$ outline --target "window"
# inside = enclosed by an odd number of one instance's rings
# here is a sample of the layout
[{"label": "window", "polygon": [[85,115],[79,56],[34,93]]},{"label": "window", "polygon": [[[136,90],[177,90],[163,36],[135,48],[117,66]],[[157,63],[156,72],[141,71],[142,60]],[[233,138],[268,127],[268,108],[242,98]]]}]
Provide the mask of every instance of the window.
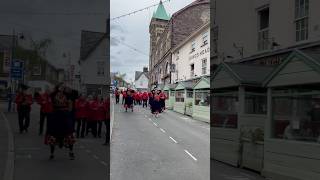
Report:
[{"label": "window", "polygon": [[200,106],[209,106],[210,102],[210,95],[209,95],[210,93],[209,92],[211,91],[207,90],[201,90],[203,91],[196,90],[195,95],[195,105]]},{"label": "window", "polygon": [[187,91],[187,98],[193,98],[193,91],[189,91],[191,90]]},{"label": "window", "polygon": [[267,50],[269,45],[269,8],[265,8],[259,11],[258,12],[259,21],[258,34],[258,51]]},{"label": "window", "polygon": [[170,97],[171,95],[172,97],[175,96],[175,92],[173,91],[171,91],[170,93]]},{"label": "window", "polygon": [[193,77],[194,75],[194,64],[191,64],[190,67],[190,76]]},{"label": "window", "polygon": [[176,90],[175,95],[176,102],[184,102],[184,90],[179,90],[181,91],[177,91]]},{"label": "window", "polygon": [[308,40],[308,23],[309,5],[309,0],[295,0],[295,15],[296,33],[296,41]]},{"label": "window", "polygon": [[248,114],[266,114],[267,112],[267,98],[266,94],[260,93],[246,93],[245,98],[245,113]]},{"label": "window", "polygon": [[207,32],[203,34],[202,37],[203,45],[201,46],[204,46],[208,44],[208,32]]},{"label": "window", "polygon": [[212,125],[213,127],[232,128],[237,128],[238,123],[237,125],[238,120],[237,116],[238,102],[238,98],[236,95],[230,94],[219,94],[215,93],[213,99],[213,111],[212,120],[213,118]]},{"label": "window", "polygon": [[320,94],[316,95],[308,95],[278,96],[274,96],[272,100],[273,110],[272,119],[273,117],[273,137],[277,138],[300,141],[316,142],[316,141],[320,142]]},{"label": "window", "polygon": [[100,76],[104,76],[105,72],[105,63],[103,62],[97,62],[97,75]]},{"label": "window", "polygon": [[196,44],[194,40],[191,45],[191,52],[190,53],[194,52],[195,50]]},{"label": "window", "polygon": [[208,74],[207,73],[207,59],[202,59],[202,75]]}]

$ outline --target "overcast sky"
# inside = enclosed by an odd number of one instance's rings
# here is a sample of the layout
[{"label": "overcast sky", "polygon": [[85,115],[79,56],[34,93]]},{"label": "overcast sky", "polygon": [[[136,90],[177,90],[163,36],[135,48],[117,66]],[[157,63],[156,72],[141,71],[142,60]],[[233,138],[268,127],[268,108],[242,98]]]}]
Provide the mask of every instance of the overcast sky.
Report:
[{"label": "overcast sky", "polygon": [[62,54],[65,53],[70,52],[72,61],[77,62],[79,58],[80,48],[81,30],[88,30],[101,32],[105,32],[106,28],[107,10],[107,0],[0,0],[0,34],[7,34],[11,35],[14,28],[16,33],[23,33],[27,40],[20,40],[18,44],[24,44],[29,45],[28,39],[31,37],[36,40],[47,38],[51,38],[53,42],[48,50],[47,57],[51,63],[57,66],[64,67],[66,63],[66,59],[62,58]]},{"label": "overcast sky", "polygon": [[[155,11],[157,7],[154,7],[144,11],[137,13],[133,15],[127,16],[117,20],[111,21],[111,71],[114,72],[127,73],[126,79],[129,81],[134,79],[134,71],[142,71],[143,66],[148,66],[149,58],[149,26],[153,12]],[[111,0],[111,15],[110,13],[111,18],[115,17],[144,8],[149,6],[160,2],[160,0],[139,0],[135,1],[129,0]],[[172,0],[163,4],[170,16],[175,12],[193,2],[195,0]],[[135,47],[139,52],[136,51],[131,48],[127,47],[128,44],[131,47]]]}]

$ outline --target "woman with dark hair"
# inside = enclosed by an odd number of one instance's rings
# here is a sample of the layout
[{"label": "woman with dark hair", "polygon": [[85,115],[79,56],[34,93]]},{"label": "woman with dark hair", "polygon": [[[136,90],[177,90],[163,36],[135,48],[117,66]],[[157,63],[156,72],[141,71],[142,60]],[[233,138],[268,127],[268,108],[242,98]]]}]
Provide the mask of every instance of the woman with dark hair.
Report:
[{"label": "woman with dark hair", "polygon": [[45,143],[50,146],[51,153],[50,155],[50,159],[53,159],[54,157],[55,146],[57,145],[61,148],[64,146],[69,149],[69,156],[72,161],[75,158],[73,150],[73,146],[75,142],[74,134],[74,128],[72,119],[70,117],[70,113],[72,110],[72,101],[68,95],[65,91],[64,84],[60,82],[55,88],[55,89],[51,95],[53,110],[52,118],[48,119],[48,130],[47,128]]}]

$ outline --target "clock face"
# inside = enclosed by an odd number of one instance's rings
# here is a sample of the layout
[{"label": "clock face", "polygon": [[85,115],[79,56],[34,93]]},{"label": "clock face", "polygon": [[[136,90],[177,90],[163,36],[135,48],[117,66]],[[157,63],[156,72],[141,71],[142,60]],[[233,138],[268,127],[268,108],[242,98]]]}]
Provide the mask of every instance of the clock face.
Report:
[{"label": "clock face", "polygon": [[205,11],[201,13],[201,17],[200,17],[203,22],[206,22],[210,20],[210,15],[209,11]]}]

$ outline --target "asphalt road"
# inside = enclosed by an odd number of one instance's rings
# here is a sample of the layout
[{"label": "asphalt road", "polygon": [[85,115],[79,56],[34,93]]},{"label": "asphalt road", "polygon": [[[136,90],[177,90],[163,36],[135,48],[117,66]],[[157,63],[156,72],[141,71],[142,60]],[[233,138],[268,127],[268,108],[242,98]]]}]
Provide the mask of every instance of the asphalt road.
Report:
[{"label": "asphalt road", "polygon": [[171,111],[167,111],[156,118],[151,115],[149,109],[139,106],[135,106],[134,112],[124,112],[122,105],[115,105],[115,116],[113,134],[113,138],[111,148],[111,180],[124,180],[128,179],[133,180],[210,180],[210,164],[211,166],[211,179],[224,180],[258,180],[263,179],[258,174],[245,170],[232,167],[219,162],[210,160],[209,156],[210,144],[210,133],[209,124],[195,120],[189,117]]},{"label": "asphalt road", "polygon": [[49,159],[49,147],[43,144],[44,137],[38,135],[39,119],[39,108],[34,105],[31,115],[31,125],[30,123],[29,133],[19,134],[17,120],[17,113],[5,113],[5,117],[10,121],[12,129],[14,130],[15,159],[14,176],[14,180],[81,180],[96,179],[105,180],[109,179],[108,170],[110,162],[107,155],[108,153],[109,147],[101,145],[105,141],[102,139],[95,139],[91,137],[86,137],[88,138],[78,140],[75,146],[75,152],[76,160],[69,160],[68,155],[68,149],[57,149],[54,161]]}]

